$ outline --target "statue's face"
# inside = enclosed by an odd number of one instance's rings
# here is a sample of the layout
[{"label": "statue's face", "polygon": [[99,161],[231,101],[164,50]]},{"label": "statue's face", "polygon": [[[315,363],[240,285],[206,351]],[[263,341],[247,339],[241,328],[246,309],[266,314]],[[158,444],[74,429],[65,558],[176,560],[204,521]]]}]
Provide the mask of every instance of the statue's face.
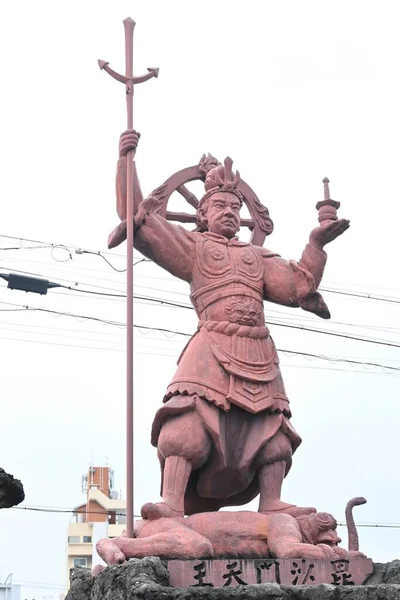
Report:
[{"label": "statue's face", "polygon": [[317,539],[316,544],[323,544],[328,545],[332,547],[334,547],[341,543],[341,539],[337,534],[336,530],[330,529],[328,530],[320,533]]},{"label": "statue's face", "polygon": [[240,201],[235,194],[228,192],[218,192],[210,197],[206,215],[207,226],[209,231],[230,238],[234,237],[238,231],[240,226],[240,210],[241,206]]}]

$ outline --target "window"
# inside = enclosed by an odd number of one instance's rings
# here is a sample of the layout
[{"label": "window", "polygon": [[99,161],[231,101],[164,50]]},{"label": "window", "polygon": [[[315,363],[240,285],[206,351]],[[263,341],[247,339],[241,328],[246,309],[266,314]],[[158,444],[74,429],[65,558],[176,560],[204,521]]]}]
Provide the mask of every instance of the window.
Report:
[{"label": "window", "polygon": [[80,536],[69,536],[68,539],[68,543],[71,544],[79,544],[80,542]]},{"label": "window", "polygon": [[92,537],[90,536],[83,536],[83,543],[91,543],[92,541]]},{"label": "window", "polygon": [[85,557],[77,557],[73,559],[73,566],[76,567],[86,567],[87,565],[87,558]]}]

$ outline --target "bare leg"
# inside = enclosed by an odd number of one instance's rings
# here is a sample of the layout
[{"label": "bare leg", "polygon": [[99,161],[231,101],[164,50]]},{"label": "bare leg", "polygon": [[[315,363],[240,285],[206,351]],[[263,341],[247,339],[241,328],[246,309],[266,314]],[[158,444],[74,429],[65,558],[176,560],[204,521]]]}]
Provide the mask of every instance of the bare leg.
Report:
[{"label": "bare leg", "polygon": [[177,456],[170,456],[165,459],[164,473],[163,476],[162,502],[156,503],[148,503],[143,506],[141,510],[142,519],[158,519],[162,517],[173,517],[178,518],[184,516],[184,496],[192,467],[191,463],[184,458]]},{"label": "bare leg", "polygon": [[184,501],[186,489],[192,470],[200,468],[206,462],[211,450],[211,443],[200,418],[195,411],[186,413],[171,417],[162,426],[158,441],[158,449],[161,462],[164,464],[162,494],[162,502],[145,504],[141,509],[142,518],[150,520],[166,517],[184,517]]},{"label": "bare leg", "polygon": [[286,470],[286,462],[291,459],[292,452],[290,442],[286,435],[279,431],[271,441],[264,446],[257,458],[258,472],[258,479],[260,491],[260,495],[259,512],[266,514],[273,514],[278,512],[282,512],[295,516],[316,512],[316,509],[309,507],[298,507],[292,504],[288,504],[281,501],[281,493],[282,485]]},{"label": "bare leg", "polygon": [[259,512],[267,513],[271,511],[278,510],[285,504],[288,508],[290,505],[284,503],[280,500],[281,494],[281,490],[285,472],[286,465],[284,460],[264,465],[260,470],[258,474],[260,493]]}]

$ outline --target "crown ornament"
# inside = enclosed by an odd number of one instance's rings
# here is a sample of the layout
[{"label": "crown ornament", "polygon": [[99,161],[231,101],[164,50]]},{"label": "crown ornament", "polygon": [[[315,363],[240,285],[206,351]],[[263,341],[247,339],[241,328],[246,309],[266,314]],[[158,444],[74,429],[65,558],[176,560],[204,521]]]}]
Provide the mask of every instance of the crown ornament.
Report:
[{"label": "crown ornament", "polygon": [[232,169],[233,161],[229,156],[224,159],[224,164],[218,164],[207,171],[204,185],[205,187],[205,193],[200,202],[199,207],[209,198],[214,194],[218,192],[229,192],[237,196],[242,204],[244,201],[244,197],[238,188],[240,181],[240,175],[238,171],[234,173]]}]

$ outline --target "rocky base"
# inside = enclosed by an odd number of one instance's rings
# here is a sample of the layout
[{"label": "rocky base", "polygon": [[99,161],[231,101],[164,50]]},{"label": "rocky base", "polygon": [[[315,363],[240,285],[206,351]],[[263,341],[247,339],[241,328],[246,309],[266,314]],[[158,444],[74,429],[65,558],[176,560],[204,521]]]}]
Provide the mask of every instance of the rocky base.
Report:
[{"label": "rocky base", "polygon": [[337,586],[328,584],[287,586],[274,583],[223,588],[197,587],[188,589],[169,588],[169,575],[165,564],[158,558],[150,557],[142,559],[131,559],[125,564],[106,568],[94,578],[88,569],[76,568],[71,570],[70,580],[71,584],[66,600],[145,600],[193,600],[199,599],[222,600],[235,599],[246,600],[250,599],[261,600],[268,599],[285,600],[400,600],[400,561],[396,560],[386,564],[377,564],[373,573],[363,586]]},{"label": "rocky base", "polygon": [[20,503],[24,500],[25,496],[23,488],[22,483],[11,475],[7,473],[0,467],[0,508],[9,508],[16,505]]}]

